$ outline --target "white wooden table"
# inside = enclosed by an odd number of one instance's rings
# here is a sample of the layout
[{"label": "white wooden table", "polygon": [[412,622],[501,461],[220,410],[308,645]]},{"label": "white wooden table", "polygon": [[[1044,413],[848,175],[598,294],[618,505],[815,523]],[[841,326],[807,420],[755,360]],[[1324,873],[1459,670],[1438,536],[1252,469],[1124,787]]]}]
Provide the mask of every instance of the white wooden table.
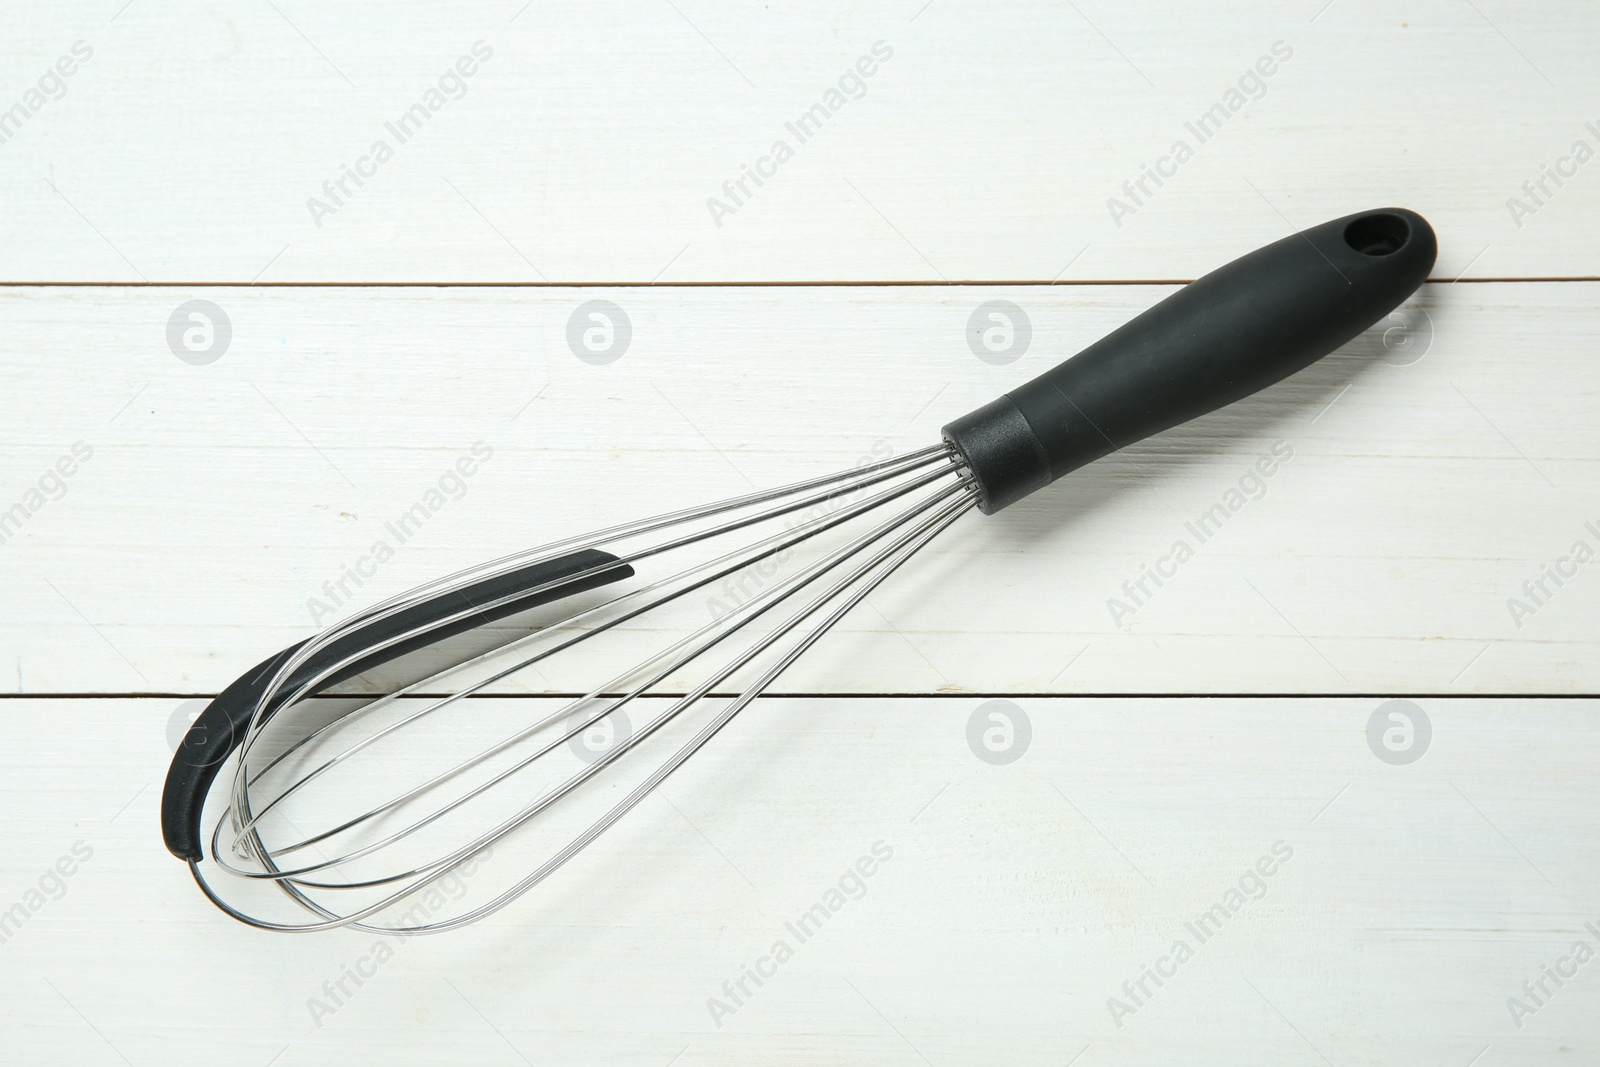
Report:
[{"label": "white wooden table", "polygon": [[[615,8],[513,0],[375,8],[278,0],[227,5],[113,0],[12,8],[0,23],[0,345],[6,402],[0,454],[0,1059],[7,1063],[524,1063],[1511,1064],[1600,1062],[1600,650],[1600,244],[1599,11],[1579,0],[1283,3],[744,5],[658,0]],[[468,931],[410,942],[380,964],[358,934],[280,938],[238,927],[204,902],[155,830],[172,723],[259,658],[342,613],[467,564],[584,529],[931,444],[941,424],[1076,351],[1188,279],[1298,227],[1385,203],[1421,210],[1441,238],[1435,277],[1400,315],[1288,383],[1090,468],[994,519],[964,519],[665,788],[536,894]],[[853,863],[888,852],[864,892],[747,998],[725,992]],[[327,590],[461,455],[481,443],[493,458],[359,589]],[[1133,581],[1274,450],[1283,461],[1157,594],[1119,611]],[[1032,340],[1004,366],[974,357],[967,319],[990,299],[1023,308]],[[567,323],[591,299],[619,305],[632,337],[614,362],[579,359]],[[1031,727],[1025,752],[997,766],[968,747],[968,720],[993,699]],[[1416,731],[1399,755],[1381,744],[1393,699]],[[180,336],[194,300],[211,302],[212,336]]]}]

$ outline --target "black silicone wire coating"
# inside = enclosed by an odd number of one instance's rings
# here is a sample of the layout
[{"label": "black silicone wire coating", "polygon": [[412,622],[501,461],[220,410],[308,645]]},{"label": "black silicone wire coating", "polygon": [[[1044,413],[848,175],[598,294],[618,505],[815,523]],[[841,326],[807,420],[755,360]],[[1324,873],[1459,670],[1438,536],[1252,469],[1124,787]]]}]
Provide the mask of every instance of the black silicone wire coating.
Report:
[{"label": "black silicone wire coating", "polygon": [[991,514],[1060,476],[1116,450],[1255,393],[1330,353],[1388,314],[1424,282],[1435,261],[1436,237],[1424,217],[1403,208],[1385,208],[1335,219],[1256,250],[1191,283],[1087,349],[999,400],[945,426],[942,433],[961,455],[981,490],[980,510]]},{"label": "black silicone wire coating", "polygon": [[[601,550],[587,550],[507,572],[424,602],[357,629],[335,641],[303,664],[278,692],[288,695],[335,663],[355,654],[356,661],[327,678],[319,688],[327,688],[420,648],[513,614],[632,576],[633,568],[623,563],[554,588],[549,584],[617,561],[617,557]],[[227,757],[242,744],[261,692],[282,665],[302,646],[303,642],[272,656],[232,683],[211,702],[191,726],[175,754],[163,790],[160,821],[167,850],[187,862],[203,858],[202,810],[212,783]],[[359,651],[430,623],[508,597],[510,601],[467,613],[464,617],[363,657]]]}]

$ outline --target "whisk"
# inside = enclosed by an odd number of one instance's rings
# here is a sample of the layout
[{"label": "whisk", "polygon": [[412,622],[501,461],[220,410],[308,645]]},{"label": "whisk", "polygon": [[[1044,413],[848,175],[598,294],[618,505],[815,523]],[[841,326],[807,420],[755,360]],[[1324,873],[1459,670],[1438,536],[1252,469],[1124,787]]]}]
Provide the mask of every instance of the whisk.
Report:
[{"label": "whisk", "polygon": [[[410,936],[458,928],[502,909],[564,865],[653,792],[887,578],[969,510],[991,515],[1078,466],[1262,389],[1330,352],[1391,311],[1423,282],[1435,259],[1435,235],[1421,215],[1393,207],[1336,219],[1257,250],[1194,282],[1055,369],[944,427],[940,444],[850,470],[601,530],[473,567],[382,602],[268,659],[230,685],[198,717],[172,760],[160,815],[167,849],[188,863],[203,893],[228,915],[262,929],[307,932],[341,927]],[[415,677],[378,696],[342,694],[339,683],[413,662]],[[203,810],[213,791],[223,806],[206,835]],[[580,694],[552,699],[527,689]]]}]

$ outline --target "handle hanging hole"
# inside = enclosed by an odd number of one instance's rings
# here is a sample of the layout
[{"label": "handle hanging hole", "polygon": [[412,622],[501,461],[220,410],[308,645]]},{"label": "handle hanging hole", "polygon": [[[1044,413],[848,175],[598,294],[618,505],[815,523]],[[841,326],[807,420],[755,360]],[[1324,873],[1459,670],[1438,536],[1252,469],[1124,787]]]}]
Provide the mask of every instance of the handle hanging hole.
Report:
[{"label": "handle hanging hole", "polygon": [[1352,221],[1344,230],[1344,240],[1354,250],[1368,256],[1387,256],[1399,250],[1410,238],[1410,226],[1404,218],[1392,214],[1379,213],[1363,216]]}]

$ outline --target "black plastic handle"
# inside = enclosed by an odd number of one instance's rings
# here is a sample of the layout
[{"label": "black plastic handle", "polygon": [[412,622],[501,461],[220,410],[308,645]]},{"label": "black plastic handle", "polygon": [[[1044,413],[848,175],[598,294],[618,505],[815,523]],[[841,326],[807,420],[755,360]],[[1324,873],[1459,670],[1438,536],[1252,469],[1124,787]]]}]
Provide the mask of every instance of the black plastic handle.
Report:
[{"label": "black plastic handle", "polygon": [[1067,473],[1120,448],[1248,396],[1300,370],[1350,340],[1394,309],[1423,283],[1436,260],[1436,237],[1424,217],[1403,208],[1384,208],[1333,220],[1256,250],[1191,283],[1081,353],[1008,394],[944,428],[944,436],[960,453],[981,489],[980,509],[991,514]]},{"label": "black plastic handle", "polygon": [[[273,715],[287,698],[346,659],[353,661],[329,673],[316,687],[320,691],[415,650],[509,615],[630,577],[634,570],[606,551],[587,550],[509,571],[411,606],[340,635],[295,670],[264,714]],[[185,861],[199,861],[203,856],[202,813],[206,796],[223,762],[243,741],[263,691],[280,668],[306,643],[302,642],[267,659],[231,684],[209,704],[190,728],[176,752],[165,783],[161,808],[162,837],[169,851]],[[427,631],[362,656],[361,652],[419,628]],[[439,624],[457,613],[463,617]]]}]

